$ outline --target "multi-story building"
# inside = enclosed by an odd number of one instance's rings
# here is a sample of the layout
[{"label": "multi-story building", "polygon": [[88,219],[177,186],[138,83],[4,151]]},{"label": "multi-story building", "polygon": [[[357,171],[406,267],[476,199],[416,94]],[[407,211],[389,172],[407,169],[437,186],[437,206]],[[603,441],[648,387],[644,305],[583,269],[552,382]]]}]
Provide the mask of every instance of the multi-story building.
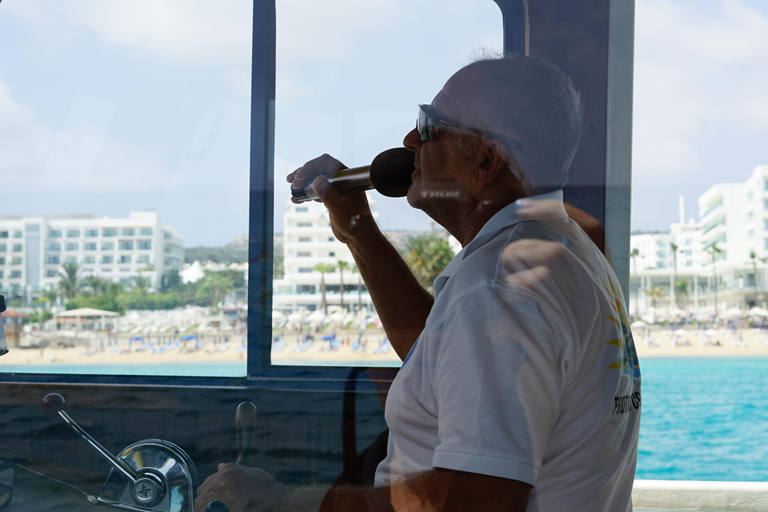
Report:
[{"label": "multi-story building", "polygon": [[[344,293],[343,297],[345,308],[353,311],[359,306],[372,311],[371,299],[358,273],[352,271],[355,264],[349,249],[334,237],[331,227],[327,209],[319,202],[306,202],[298,205],[288,202],[284,216],[283,247],[283,277],[274,281],[273,308],[280,311],[317,310],[322,306],[321,279],[325,284],[326,300],[329,308],[339,307],[342,299],[341,288],[343,278]],[[315,269],[321,264],[334,266],[333,272],[322,273]],[[342,273],[339,268],[339,261],[345,262],[348,266]]]},{"label": "multi-story building", "polygon": [[96,217],[91,215],[69,216],[28,216],[0,217],[0,290],[12,297],[24,297],[29,300],[40,295],[42,291],[56,286],[61,278],[63,264],[77,263],[80,277],[95,275],[113,282],[129,284],[138,276],[151,279],[151,286],[156,286],[165,272],[171,270],[181,271],[184,257],[183,238],[174,228],[160,223],[156,211],[132,211],[127,218]]},{"label": "multi-story building", "polygon": [[[749,179],[741,183],[726,183],[714,185],[699,197],[698,204],[700,222],[684,223],[682,213],[680,222],[672,225],[669,233],[631,235],[631,249],[639,249],[631,266],[631,295],[640,310],[648,307],[652,300],[659,306],[687,304],[696,307],[716,308],[721,313],[730,308],[746,309],[755,306],[768,307],[768,189],[768,164],[755,167]],[[662,289],[662,294],[653,296],[647,292],[655,288]],[[677,246],[676,257],[672,258],[671,245]],[[674,284],[681,281],[688,284],[681,289]],[[679,297],[682,291],[686,297]]]},{"label": "multi-story building", "polygon": [[[673,267],[673,254],[671,248],[674,239],[669,232],[655,232],[653,233],[639,233],[631,235],[630,244],[630,254],[637,254],[631,257],[632,261],[630,263],[633,268],[642,269],[667,269]],[[637,252],[633,252],[636,248]]]}]

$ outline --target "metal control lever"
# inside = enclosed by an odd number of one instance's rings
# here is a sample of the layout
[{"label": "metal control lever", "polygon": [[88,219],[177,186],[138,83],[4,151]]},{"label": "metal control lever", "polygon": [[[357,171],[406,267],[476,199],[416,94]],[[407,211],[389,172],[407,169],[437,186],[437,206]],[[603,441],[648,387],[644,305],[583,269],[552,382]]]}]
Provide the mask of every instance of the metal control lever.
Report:
[{"label": "metal control lever", "polygon": [[156,439],[148,439],[131,444],[116,456],[113,455],[79,426],[64,410],[66,400],[60,394],[52,393],[43,398],[43,407],[46,412],[57,413],[66,423],[71,428],[112,466],[111,470],[97,498],[99,504],[127,511],[144,512],[193,512],[194,493],[198,485],[198,477],[194,464],[186,453],[177,446],[167,441]]},{"label": "metal control lever", "polygon": [[[255,458],[255,430],[257,415],[257,410],[254,404],[250,402],[243,402],[236,408],[235,423],[235,432],[237,452],[236,464],[253,467]],[[204,512],[229,512],[228,506],[223,502],[219,500],[215,500],[208,503]]]},{"label": "metal control lever", "polygon": [[135,485],[141,478],[138,472],[122,461],[118,459],[93,438],[72,419],[64,409],[66,402],[65,398],[61,395],[56,393],[52,393],[45,396],[42,403],[44,411],[57,413],[67,424],[73,430],[118,471],[131,481]]},{"label": "metal control lever", "polygon": [[256,428],[257,410],[254,404],[250,402],[243,402],[237,407],[235,419],[235,428],[237,452],[236,464],[252,467],[255,467],[255,436]]}]

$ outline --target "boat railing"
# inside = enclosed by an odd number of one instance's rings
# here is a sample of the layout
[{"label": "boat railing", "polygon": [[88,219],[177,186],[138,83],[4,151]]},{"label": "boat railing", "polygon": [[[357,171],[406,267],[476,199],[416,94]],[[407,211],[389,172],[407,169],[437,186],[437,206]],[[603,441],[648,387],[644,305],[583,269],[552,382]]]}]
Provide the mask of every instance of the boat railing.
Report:
[{"label": "boat railing", "polygon": [[768,511],[768,482],[741,482],[650,480],[636,480],[633,489],[633,508],[637,511],[654,511],[677,512],[697,511],[716,512],[761,512]]}]

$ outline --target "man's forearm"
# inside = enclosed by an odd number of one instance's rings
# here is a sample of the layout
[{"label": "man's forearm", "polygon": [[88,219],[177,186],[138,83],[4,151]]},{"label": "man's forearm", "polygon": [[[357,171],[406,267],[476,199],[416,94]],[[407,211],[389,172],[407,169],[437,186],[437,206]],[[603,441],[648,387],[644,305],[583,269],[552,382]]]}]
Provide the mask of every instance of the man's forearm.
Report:
[{"label": "man's forearm", "polygon": [[391,512],[394,510],[390,502],[390,487],[354,487],[340,486],[338,487],[333,487],[327,491],[320,507],[319,512]]},{"label": "man's forearm", "polygon": [[437,468],[410,477],[388,486],[368,488],[358,487],[333,487],[326,493],[320,508],[320,512],[383,512],[396,511],[419,512],[423,511],[462,512],[481,510],[488,512],[524,512],[527,507],[531,486],[518,481],[458,471]]},{"label": "man's forearm", "polygon": [[360,228],[356,239],[348,244],[361,275],[364,280],[389,340],[399,357],[404,359],[423,328],[434,301],[433,297],[421,286],[397,251],[376,226],[375,221],[370,217],[360,221],[366,224]]}]

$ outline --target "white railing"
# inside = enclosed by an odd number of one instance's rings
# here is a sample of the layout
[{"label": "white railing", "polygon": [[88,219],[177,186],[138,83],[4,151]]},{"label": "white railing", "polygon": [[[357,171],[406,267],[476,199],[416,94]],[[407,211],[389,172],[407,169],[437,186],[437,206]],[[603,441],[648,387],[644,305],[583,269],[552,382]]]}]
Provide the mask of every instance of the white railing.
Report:
[{"label": "white railing", "polygon": [[683,512],[692,511],[725,512],[761,512],[768,511],[768,482],[730,482],[696,481],[646,480],[635,480],[632,494],[634,511],[647,511]]}]

